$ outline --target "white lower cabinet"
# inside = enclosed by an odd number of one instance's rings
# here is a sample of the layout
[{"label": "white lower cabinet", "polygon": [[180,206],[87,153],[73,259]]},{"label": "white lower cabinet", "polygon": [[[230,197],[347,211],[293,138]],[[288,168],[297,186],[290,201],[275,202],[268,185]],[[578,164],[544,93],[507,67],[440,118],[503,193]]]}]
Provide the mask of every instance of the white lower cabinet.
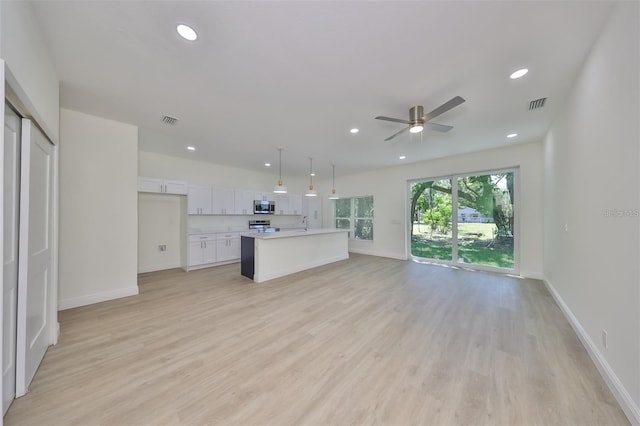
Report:
[{"label": "white lower cabinet", "polygon": [[240,236],[238,233],[225,233],[223,234],[218,234],[217,247],[217,261],[220,262],[227,261],[236,260],[240,259],[241,255]]},{"label": "white lower cabinet", "polygon": [[194,234],[189,236],[188,267],[194,267],[206,265],[211,265],[222,262],[227,262],[240,260],[241,254],[241,240],[239,232],[228,232],[226,233]]},{"label": "white lower cabinet", "polygon": [[191,235],[189,238],[188,266],[197,266],[216,262],[217,245],[216,234],[203,234],[199,235]]}]

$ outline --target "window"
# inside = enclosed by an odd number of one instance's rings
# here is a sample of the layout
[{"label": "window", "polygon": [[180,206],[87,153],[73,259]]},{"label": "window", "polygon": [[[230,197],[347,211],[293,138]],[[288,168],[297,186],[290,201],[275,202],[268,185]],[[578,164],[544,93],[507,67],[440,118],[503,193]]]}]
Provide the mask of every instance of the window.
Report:
[{"label": "window", "polygon": [[373,196],[366,196],[364,197],[345,198],[336,200],[335,205],[335,224],[336,228],[349,230],[349,238],[364,240],[373,240],[373,223],[374,207]]}]

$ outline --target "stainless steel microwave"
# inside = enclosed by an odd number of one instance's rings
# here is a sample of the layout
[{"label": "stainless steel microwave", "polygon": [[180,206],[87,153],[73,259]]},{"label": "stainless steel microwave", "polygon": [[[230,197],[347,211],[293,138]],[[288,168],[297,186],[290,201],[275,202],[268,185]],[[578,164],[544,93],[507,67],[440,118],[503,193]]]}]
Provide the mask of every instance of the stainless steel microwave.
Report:
[{"label": "stainless steel microwave", "polygon": [[254,200],[254,214],[274,214],[275,212],[275,202],[271,201],[259,200]]}]

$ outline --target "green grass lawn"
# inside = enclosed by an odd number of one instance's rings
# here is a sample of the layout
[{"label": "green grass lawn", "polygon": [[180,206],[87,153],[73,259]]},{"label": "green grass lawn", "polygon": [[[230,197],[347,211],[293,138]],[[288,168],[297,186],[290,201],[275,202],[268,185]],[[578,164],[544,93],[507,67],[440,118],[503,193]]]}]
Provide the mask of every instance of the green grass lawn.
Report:
[{"label": "green grass lawn", "polygon": [[[458,250],[458,255],[460,262],[503,268],[513,268],[514,264],[513,253],[513,239],[494,240],[495,224],[465,223],[459,225],[458,232],[459,245]],[[452,249],[451,234],[431,233],[428,226],[414,224],[414,232],[411,249],[412,255],[424,258],[440,260],[452,260]]]}]

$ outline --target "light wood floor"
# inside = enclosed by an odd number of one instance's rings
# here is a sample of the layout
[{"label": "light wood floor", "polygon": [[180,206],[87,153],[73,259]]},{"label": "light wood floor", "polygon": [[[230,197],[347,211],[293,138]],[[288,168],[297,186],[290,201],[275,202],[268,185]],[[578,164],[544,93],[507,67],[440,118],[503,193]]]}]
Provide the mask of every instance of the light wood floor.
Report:
[{"label": "light wood floor", "polygon": [[235,425],[432,424],[550,425],[629,424],[577,338],[541,282],[352,254],[352,259],[257,285],[240,276],[238,264],[186,273],[175,270],[140,275],[141,295],[62,312],[60,343],[48,351],[27,395],[13,403],[4,421],[8,425],[183,425],[208,424]]}]

